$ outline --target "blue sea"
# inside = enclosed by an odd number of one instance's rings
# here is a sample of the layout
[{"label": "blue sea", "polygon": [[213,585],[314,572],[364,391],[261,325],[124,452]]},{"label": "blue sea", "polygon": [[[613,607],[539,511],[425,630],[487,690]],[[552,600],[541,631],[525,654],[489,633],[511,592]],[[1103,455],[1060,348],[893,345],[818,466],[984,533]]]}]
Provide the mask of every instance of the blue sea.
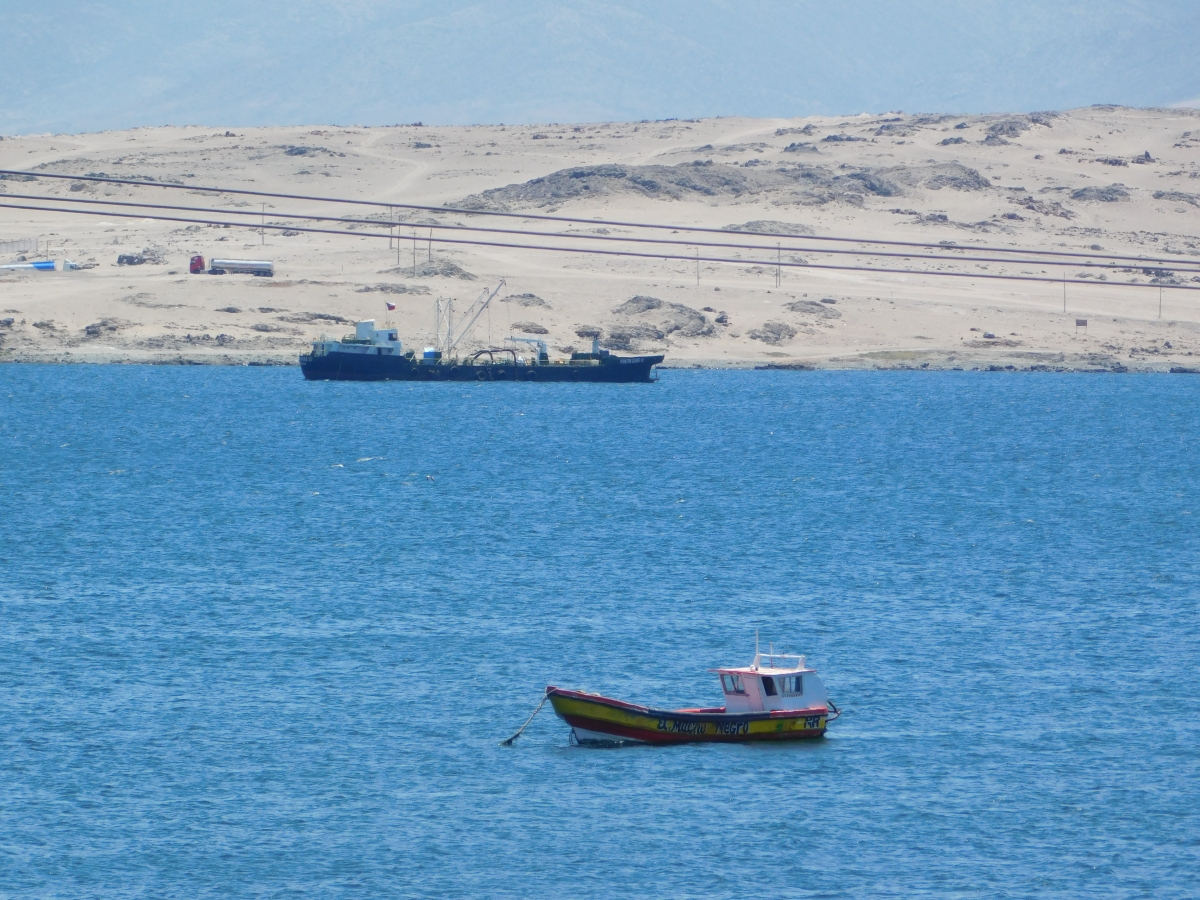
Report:
[{"label": "blue sea", "polygon": [[[547,897],[1200,897],[1200,379],[1184,376],[865,372],[665,372],[655,385],[306,384],[295,368],[0,366],[0,898]],[[577,748],[548,704],[513,747],[502,747],[552,683],[660,706],[720,703],[713,666],[749,663],[757,633],[778,650],[808,654],[843,713],[823,740],[771,745]]]}]

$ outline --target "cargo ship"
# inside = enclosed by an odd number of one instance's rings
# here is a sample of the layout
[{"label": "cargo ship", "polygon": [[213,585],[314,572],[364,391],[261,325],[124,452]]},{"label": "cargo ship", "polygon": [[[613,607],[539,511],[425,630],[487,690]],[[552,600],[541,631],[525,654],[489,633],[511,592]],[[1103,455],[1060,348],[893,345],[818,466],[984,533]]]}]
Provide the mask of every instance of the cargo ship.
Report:
[{"label": "cargo ship", "polygon": [[591,352],[573,352],[569,359],[550,359],[545,341],[510,337],[512,341],[534,345],[527,356],[510,347],[481,349],[462,358],[448,356],[443,349],[425,346],[419,356],[413,349],[405,350],[396,330],[390,327],[378,328],[374,319],[356,322],[355,333],[340,340],[321,339],[313,342],[312,351],[299,357],[302,373],[307,380],[395,381],[511,381],[601,383],[632,383],[654,381],[653,368],[664,360],[664,355],[619,356],[601,347],[594,337]]},{"label": "cargo ship", "polygon": [[[572,352],[570,359],[550,359],[546,343],[539,339],[509,336],[510,343],[531,345],[537,352],[495,347],[481,349],[460,358],[457,351],[506,282],[502,278],[494,290],[485,289],[461,316],[455,320],[453,299],[435,301],[432,346],[425,346],[419,356],[413,349],[405,350],[396,329],[389,323],[379,329],[374,319],[356,322],[354,334],[335,341],[325,337],[313,342],[311,352],[299,356],[303,375],[307,380],[401,381],[513,381],[603,383],[653,382],[653,368],[664,360],[663,355],[618,356],[600,347],[597,337],[593,337],[591,352]],[[386,301],[388,311],[395,311],[395,304]]]}]

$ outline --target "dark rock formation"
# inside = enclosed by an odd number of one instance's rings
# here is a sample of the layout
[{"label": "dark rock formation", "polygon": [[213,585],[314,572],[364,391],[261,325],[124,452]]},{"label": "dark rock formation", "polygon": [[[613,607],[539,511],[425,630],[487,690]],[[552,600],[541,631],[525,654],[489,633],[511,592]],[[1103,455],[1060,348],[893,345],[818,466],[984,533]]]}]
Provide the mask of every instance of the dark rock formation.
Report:
[{"label": "dark rock formation", "polygon": [[550,309],[551,305],[543,299],[531,293],[523,293],[510,295],[502,298],[501,302],[508,303],[512,303],[524,308],[536,307]]},{"label": "dark rock formation", "polygon": [[398,283],[380,283],[373,285],[367,285],[357,289],[356,292],[362,293],[377,292],[392,294],[429,294],[430,290],[427,286],[421,285],[409,285]]},{"label": "dark rock formation", "polygon": [[785,222],[777,220],[754,220],[739,225],[735,224],[724,226],[721,230],[735,232],[743,232],[759,234],[810,235],[814,233],[812,229],[805,225]]},{"label": "dark rock formation", "polygon": [[700,337],[712,335],[715,329],[702,313],[683,304],[668,302],[653,297],[638,295],[618,306],[613,313],[624,318],[640,318],[639,322],[614,326],[610,332],[610,337],[619,333],[643,340],[660,340],[670,335],[682,337]]},{"label": "dark rock formation", "polygon": [[1107,187],[1084,187],[1072,192],[1071,199],[1078,201],[1114,202],[1129,201],[1130,195],[1123,184],[1114,184]]},{"label": "dark rock formation", "polygon": [[784,309],[792,312],[814,316],[821,319],[837,319],[841,317],[841,313],[823,302],[818,302],[806,300],[798,300],[783,305]]},{"label": "dark rock formation", "polygon": [[761,328],[751,330],[748,335],[752,340],[756,340],[773,345],[778,345],[794,338],[798,332],[795,328],[786,323],[777,321],[767,321]]}]

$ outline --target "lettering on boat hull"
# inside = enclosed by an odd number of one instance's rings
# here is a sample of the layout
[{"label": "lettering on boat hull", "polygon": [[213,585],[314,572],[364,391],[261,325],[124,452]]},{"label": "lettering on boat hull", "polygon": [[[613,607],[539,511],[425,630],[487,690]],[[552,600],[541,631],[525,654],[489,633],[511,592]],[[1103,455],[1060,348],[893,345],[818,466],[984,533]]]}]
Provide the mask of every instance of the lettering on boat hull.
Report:
[{"label": "lettering on boat hull", "polygon": [[712,712],[682,714],[678,711],[661,711],[638,707],[607,698],[554,688],[550,692],[550,701],[558,715],[570,725],[581,742],[623,742],[632,741],[648,743],[733,742],[818,738],[824,735],[827,723],[827,710],[806,710],[793,714],[764,713],[736,714]]}]

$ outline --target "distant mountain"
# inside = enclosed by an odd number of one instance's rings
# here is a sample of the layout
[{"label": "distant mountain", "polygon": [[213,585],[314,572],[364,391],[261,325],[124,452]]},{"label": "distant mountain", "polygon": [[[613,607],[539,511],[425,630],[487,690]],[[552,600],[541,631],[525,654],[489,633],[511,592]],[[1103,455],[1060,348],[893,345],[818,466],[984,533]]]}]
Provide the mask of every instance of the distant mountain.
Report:
[{"label": "distant mountain", "polygon": [[652,4],[595,0],[409,0],[214,2],[200,5],[128,0],[121,4],[86,2],[6,12],[0,68],[0,133],[75,132],[172,123],[238,126],[277,124],[511,123],[649,119],[716,115],[787,116],[895,110],[972,112],[1071,108],[1101,102],[1140,106],[1169,105],[1200,96],[1200,5],[1192,0],[1065,0],[1049,3],[1026,0],[869,0],[851,5],[815,0],[666,0]]}]

